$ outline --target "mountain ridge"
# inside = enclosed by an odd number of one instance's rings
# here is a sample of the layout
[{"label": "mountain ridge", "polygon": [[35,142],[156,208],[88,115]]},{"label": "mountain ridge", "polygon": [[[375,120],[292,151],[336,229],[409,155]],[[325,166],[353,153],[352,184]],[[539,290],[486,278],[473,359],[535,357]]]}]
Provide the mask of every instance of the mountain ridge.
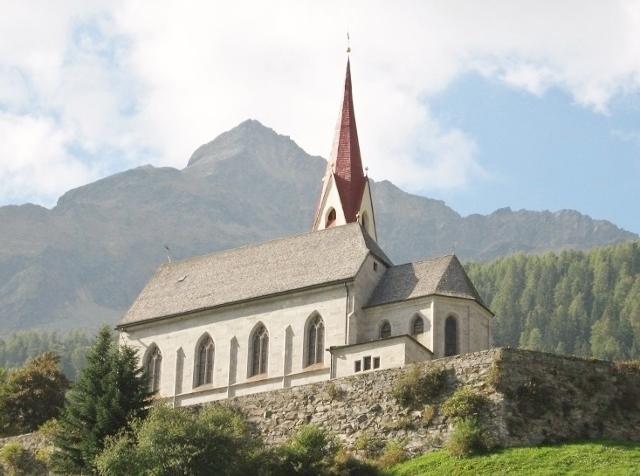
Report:
[{"label": "mountain ridge", "polygon": [[[80,327],[93,328],[100,322],[116,323],[158,265],[167,259],[165,244],[174,258],[203,254],[305,231],[310,227],[326,164],[324,158],[309,155],[289,137],[279,134],[255,120],[247,120],[196,149],[183,169],[145,165],[124,171],[65,192],[51,210],[34,204],[0,206],[0,315],[1,333],[32,328],[63,330]],[[373,183],[373,196],[381,247],[398,263],[454,252],[464,260],[485,260],[520,251],[532,253],[569,248],[585,248],[639,238],[605,220],[594,220],[575,211],[541,212],[504,208],[487,215],[474,214],[463,217],[441,201],[406,193],[387,180]]]}]

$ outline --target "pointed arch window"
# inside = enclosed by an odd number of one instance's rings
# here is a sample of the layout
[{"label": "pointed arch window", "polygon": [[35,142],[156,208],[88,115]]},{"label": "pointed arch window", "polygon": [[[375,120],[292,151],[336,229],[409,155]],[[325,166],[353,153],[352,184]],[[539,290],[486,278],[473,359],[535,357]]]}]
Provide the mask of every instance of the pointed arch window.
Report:
[{"label": "pointed arch window", "polygon": [[336,221],[336,210],[333,208],[331,208],[328,213],[326,219],[325,228],[328,228],[334,225]]},{"label": "pointed arch window", "polygon": [[268,367],[268,357],[269,337],[267,329],[264,325],[260,324],[254,331],[252,339],[251,352],[251,367],[250,376],[253,376],[267,373]]},{"label": "pointed arch window", "polygon": [[323,321],[320,315],[315,315],[309,324],[307,334],[307,341],[308,345],[307,354],[307,365],[312,365],[322,363],[324,355],[324,326]]},{"label": "pointed arch window", "polygon": [[445,356],[451,356],[459,354],[458,345],[458,330],[457,321],[454,316],[448,316],[445,322]]},{"label": "pointed arch window", "polygon": [[215,353],[215,348],[214,343],[211,337],[208,335],[202,339],[197,348],[196,357],[196,386],[211,384],[213,380],[213,369]]},{"label": "pointed arch window", "polygon": [[415,336],[420,334],[424,332],[424,321],[422,317],[418,315],[416,315],[412,323],[412,335]]},{"label": "pointed arch window", "polygon": [[389,322],[385,320],[381,325],[380,327],[379,336],[381,338],[386,338],[391,336],[391,326]]},{"label": "pointed arch window", "polygon": [[160,388],[161,371],[162,361],[162,355],[159,348],[154,344],[147,358],[146,368],[149,390],[152,393],[157,393]]}]

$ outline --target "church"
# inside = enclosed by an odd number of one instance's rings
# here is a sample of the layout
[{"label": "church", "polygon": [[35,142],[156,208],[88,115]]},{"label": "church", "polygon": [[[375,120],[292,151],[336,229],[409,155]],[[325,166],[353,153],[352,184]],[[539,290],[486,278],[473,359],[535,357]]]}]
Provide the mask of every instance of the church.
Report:
[{"label": "church", "polygon": [[178,407],[402,366],[416,362],[490,348],[492,312],[486,307],[455,254],[395,265],[377,243],[376,222],[369,180],[362,164],[354,110],[350,66],[348,60],[343,99],[333,145],[311,231],[274,240],[161,265],[117,325],[121,343],[136,348],[149,377],[149,389]]}]

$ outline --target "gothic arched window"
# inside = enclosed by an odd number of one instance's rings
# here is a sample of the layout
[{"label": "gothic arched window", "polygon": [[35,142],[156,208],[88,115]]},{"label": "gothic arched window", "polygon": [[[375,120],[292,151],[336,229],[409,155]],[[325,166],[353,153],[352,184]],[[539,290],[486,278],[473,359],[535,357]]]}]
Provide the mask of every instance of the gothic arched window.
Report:
[{"label": "gothic arched window", "polygon": [[422,317],[418,315],[416,315],[413,321],[412,326],[412,335],[414,335],[415,336],[424,332],[424,321]]},{"label": "gothic arched window", "polygon": [[379,334],[380,338],[386,338],[391,336],[391,326],[389,322],[385,320],[380,327],[380,331]]},{"label": "gothic arched window", "polygon": [[320,315],[315,315],[309,324],[307,334],[307,342],[308,346],[307,353],[307,365],[312,365],[324,362],[323,361],[324,353],[324,325]]},{"label": "gothic arched window", "polygon": [[325,228],[328,228],[335,224],[336,218],[336,212],[334,208],[331,208],[328,214],[326,219]]},{"label": "gothic arched window", "polygon": [[458,336],[457,321],[454,316],[448,316],[445,322],[445,356],[452,356],[458,354]]},{"label": "gothic arched window", "polygon": [[154,344],[147,358],[146,365],[145,364],[148,380],[148,384],[150,392],[155,393],[159,391],[160,387],[162,356],[158,347]]},{"label": "gothic arched window", "polygon": [[265,326],[261,324],[254,330],[251,341],[251,365],[250,376],[253,376],[267,373],[268,369],[268,355],[269,337],[268,332]]},{"label": "gothic arched window", "polygon": [[214,343],[211,337],[207,335],[206,337],[202,339],[197,348],[196,355],[196,386],[199,386],[212,383],[215,350]]}]

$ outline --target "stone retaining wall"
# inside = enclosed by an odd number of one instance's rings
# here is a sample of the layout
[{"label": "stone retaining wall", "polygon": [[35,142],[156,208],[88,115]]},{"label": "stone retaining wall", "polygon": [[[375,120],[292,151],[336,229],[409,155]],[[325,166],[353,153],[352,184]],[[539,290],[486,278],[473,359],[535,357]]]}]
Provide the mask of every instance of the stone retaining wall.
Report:
[{"label": "stone retaining wall", "polygon": [[448,369],[447,387],[441,396],[435,399],[431,409],[406,409],[396,402],[391,393],[395,383],[410,368],[385,370],[326,382],[234,398],[228,403],[242,409],[256,426],[269,445],[283,442],[299,427],[307,423],[316,424],[338,435],[347,447],[352,447],[358,437],[366,432],[384,440],[399,439],[411,453],[418,453],[441,447],[453,429],[453,423],[439,412],[440,405],[457,387],[468,386],[486,396],[490,403],[481,418],[500,446],[511,446],[585,438],[640,439],[640,372],[638,368],[619,366],[610,363],[515,349],[493,349],[414,365],[424,372],[437,366]]},{"label": "stone retaining wall", "polygon": [[[360,435],[370,434],[384,441],[396,439],[402,441],[408,451],[414,454],[441,447],[453,430],[453,422],[440,413],[440,406],[457,388],[468,386],[485,396],[490,403],[480,417],[500,446],[515,446],[580,439],[602,438],[640,441],[640,364],[618,364],[508,348],[494,349],[416,364],[405,368],[377,371],[325,382],[233,398],[225,402],[242,410],[263,436],[267,444],[280,444],[306,423],[316,424],[336,434],[351,449]],[[396,381],[415,366],[421,373],[440,367],[446,369],[447,384],[442,394],[430,402],[429,408],[408,409],[397,403],[392,394]],[[36,450],[46,444],[40,435],[30,434],[0,440],[0,447],[10,441],[17,441],[27,448]]]}]

